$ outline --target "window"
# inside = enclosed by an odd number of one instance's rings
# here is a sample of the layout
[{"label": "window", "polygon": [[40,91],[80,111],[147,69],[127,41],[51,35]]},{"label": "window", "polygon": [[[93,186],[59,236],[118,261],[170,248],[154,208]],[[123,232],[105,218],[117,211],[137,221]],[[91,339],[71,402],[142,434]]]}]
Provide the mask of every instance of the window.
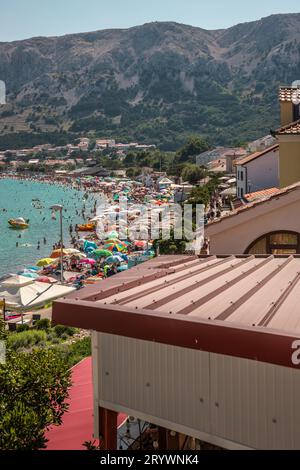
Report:
[{"label": "window", "polygon": [[300,234],[293,232],[287,232],[284,231],[280,232],[276,232],[267,234],[253,242],[245,253],[249,254],[272,254],[276,255],[287,254],[300,254]]},{"label": "window", "polygon": [[244,194],[244,190],[245,189],[241,188],[241,198],[243,198]]},{"label": "window", "polygon": [[244,179],[244,174],[242,170],[241,175],[241,181],[245,180]]}]

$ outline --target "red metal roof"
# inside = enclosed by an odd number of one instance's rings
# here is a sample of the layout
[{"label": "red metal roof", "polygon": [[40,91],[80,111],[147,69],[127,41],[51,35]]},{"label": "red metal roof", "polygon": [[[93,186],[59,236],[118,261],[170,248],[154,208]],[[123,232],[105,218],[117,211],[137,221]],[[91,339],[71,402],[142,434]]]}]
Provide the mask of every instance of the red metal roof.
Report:
[{"label": "red metal roof", "polygon": [[[93,422],[93,395],[92,372],[92,362],[90,357],[81,362],[72,369],[72,380],[73,384],[70,390],[69,402],[70,406],[69,411],[64,414],[62,425],[58,427],[54,426],[45,434],[49,441],[46,450],[87,450],[82,444],[86,441],[94,441],[93,436],[94,423]],[[120,414],[118,418],[118,425],[122,424],[127,416]]]},{"label": "red metal roof", "polygon": [[120,275],[102,282],[100,288],[93,286],[89,291],[77,293],[77,298],[64,299],[54,303],[53,318],[55,322],[72,325],[117,335],[126,336],[212,352],[256,359],[293,367],[291,364],[290,349],[293,339],[300,337],[300,317],[297,306],[300,298],[300,256],[264,256],[243,255],[239,256],[213,256],[200,258],[180,256],[170,256],[157,258],[131,270],[128,277]]}]

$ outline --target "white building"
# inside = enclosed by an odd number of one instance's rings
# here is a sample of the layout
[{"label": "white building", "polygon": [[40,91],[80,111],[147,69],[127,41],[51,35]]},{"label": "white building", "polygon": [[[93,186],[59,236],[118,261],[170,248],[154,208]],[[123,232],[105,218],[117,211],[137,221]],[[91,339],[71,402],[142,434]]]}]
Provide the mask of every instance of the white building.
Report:
[{"label": "white building", "polygon": [[237,187],[237,196],[243,198],[245,194],[250,193],[269,188],[279,187],[279,145],[275,145],[268,148],[263,151],[254,153],[246,157],[236,161]]}]

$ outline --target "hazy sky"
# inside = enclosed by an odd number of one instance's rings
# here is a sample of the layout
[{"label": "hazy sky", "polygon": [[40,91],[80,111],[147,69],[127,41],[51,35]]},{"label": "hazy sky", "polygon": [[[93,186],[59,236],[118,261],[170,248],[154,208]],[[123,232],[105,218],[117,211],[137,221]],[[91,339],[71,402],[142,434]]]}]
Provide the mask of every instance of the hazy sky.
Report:
[{"label": "hazy sky", "polygon": [[0,41],[8,41],[22,39],[40,35],[50,36],[109,28],[124,28],[153,21],[175,21],[208,29],[215,29],[228,27],[241,22],[251,21],[271,14],[280,13],[300,12],[299,0],[252,0],[248,2],[241,0],[0,0]]}]

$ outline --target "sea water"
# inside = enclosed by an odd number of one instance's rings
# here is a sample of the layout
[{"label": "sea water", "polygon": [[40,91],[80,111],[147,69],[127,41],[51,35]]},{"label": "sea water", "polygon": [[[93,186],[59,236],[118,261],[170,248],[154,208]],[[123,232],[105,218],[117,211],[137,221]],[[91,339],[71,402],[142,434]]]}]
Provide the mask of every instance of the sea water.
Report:
[{"label": "sea water", "polygon": [[[56,214],[56,220],[53,220],[50,207],[55,204],[60,204],[64,206],[63,215],[64,246],[71,246],[69,228],[71,223],[74,229],[76,224],[85,222],[92,212],[95,202],[99,205],[102,201],[101,196],[89,193],[89,197],[85,199],[85,192],[74,189],[67,186],[27,181],[7,179],[8,180],[0,180],[0,276],[11,273],[15,273],[27,266],[34,265],[41,258],[49,257],[52,251],[53,244],[60,241],[60,228],[59,213]],[[29,220],[29,228],[21,231],[10,229],[8,223],[9,219],[20,217]],[[86,209],[85,214],[86,219],[81,215],[84,204]],[[40,241],[40,250],[36,249]],[[37,198],[40,202],[32,201]],[[44,245],[44,236],[47,241]]]}]

